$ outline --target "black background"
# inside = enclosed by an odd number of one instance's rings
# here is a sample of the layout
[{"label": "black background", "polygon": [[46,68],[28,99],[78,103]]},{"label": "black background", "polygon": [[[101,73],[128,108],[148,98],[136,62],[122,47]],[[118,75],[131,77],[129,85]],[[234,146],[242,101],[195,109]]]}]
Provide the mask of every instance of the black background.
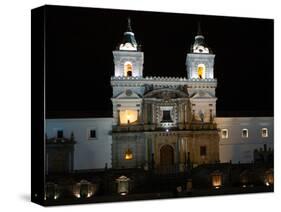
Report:
[{"label": "black background", "polygon": [[215,62],[215,76],[218,80],[217,95],[217,115],[222,116],[273,116],[273,20],[195,15],[116,10],[70,7],[48,6],[46,12],[46,114],[48,118],[59,117],[84,117],[111,116],[112,112],[111,103],[112,90],[110,84],[110,77],[114,74],[114,69],[112,52],[120,42],[127,27],[127,17],[131,18],[133,31],[137,41],[141,45],[144,52],[144,76],[165,76],[186,77],[185,63],[186,57],[197,31],[197,22],[201,22],[202,30],[206,41],[216,55]]}]

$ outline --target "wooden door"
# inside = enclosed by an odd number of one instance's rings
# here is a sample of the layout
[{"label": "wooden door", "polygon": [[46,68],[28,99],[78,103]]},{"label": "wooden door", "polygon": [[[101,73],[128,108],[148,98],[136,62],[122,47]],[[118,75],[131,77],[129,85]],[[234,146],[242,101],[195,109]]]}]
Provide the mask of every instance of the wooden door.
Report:
[{"label": "wooden door", "polygon": [[160,165],[162,165],[166,166],[173,165],[174,163],[174,151],[172,147],[172,146],[169,145],[165,145],[161,147],[160,152]]}]

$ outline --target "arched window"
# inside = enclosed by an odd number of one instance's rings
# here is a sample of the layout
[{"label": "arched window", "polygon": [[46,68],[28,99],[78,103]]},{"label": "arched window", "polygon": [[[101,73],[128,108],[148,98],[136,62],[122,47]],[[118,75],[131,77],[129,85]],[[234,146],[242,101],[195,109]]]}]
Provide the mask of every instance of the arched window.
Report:
[{"label": "arched window", "polygon": [[204,64],[199,64],[197,67],[198,78],[201,79],[205,79],[205,69],[206,69]]},{"label": "arched window", "polygon": [[130,62],[126,62],[124,65],[124,76],[128,77],[132,76],[132,63]]}]

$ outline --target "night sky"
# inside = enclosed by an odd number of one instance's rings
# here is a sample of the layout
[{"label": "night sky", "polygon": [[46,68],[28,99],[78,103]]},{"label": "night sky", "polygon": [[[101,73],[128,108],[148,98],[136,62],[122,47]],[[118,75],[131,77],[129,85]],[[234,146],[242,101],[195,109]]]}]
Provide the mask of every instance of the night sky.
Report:
[{"label": "night sky", "polygon": [[197,31],[197,23],[200,21],[205,40],[216,55],[215,62],[215,77],[218,81],[216,92],[218,98],[217,105],[217,116],[273,116],[273,20],[194,15],[116,10],[70,7],[63,7],[49,6],[46,10],[46,112],[47,118],[59,117],[63,118],[72,117],[93,117],[104,116],[108,117],[112,115],[111,100],[112,90],[110,84],[110,78],[114,72],[114,68],[112,52],[121,41],[123,34],[127,27],[127,17],[131,18],[132,26],[137,42],[141,45],[144,52],[144,76],[164,76],[187,77],[185,63],[186,57]]}]

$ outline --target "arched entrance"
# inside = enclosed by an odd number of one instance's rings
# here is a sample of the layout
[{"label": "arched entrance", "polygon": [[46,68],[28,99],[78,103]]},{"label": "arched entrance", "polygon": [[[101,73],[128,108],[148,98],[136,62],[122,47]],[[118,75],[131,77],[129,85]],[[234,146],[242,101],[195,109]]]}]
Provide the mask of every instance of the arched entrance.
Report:
[{"label": "arched entrance", "polygon": [[174,150],[172,146],[169,145],[165,145],[161,147],[160,152],[160,165],[163,166],[170,166],[174,164]]}]

